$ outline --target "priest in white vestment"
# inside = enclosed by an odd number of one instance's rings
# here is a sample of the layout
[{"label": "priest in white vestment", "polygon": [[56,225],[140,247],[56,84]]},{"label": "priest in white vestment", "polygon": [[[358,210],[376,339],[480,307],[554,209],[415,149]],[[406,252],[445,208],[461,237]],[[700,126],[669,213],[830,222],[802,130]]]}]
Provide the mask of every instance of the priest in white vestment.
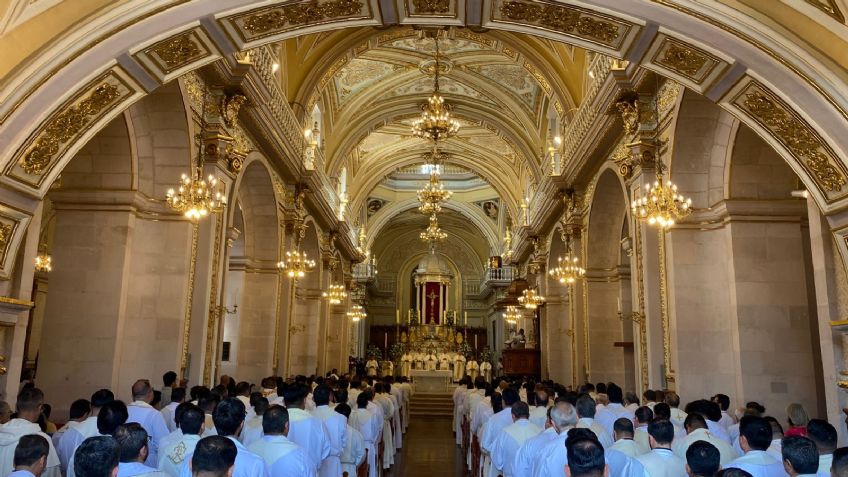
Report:
[{"label": "priest in white vestment", "polygon": [[786,473],[782,462],[766,451],[771,443],[772,430],[768,421],[761,417],[753,416],[744,416],[740,421],[740,431],[739,444],[745,454],[727,464],[724,468],[738,468],[746,471],[754,477],[786,477]]},{"label": "priest in white vestment", "polygon": [[311,414],[322,421],[328,435],[330,444],[330,450],[329,454],[318,469],[320,477],[336,477],[340,475],[342,471],[341,466],[341,454],[345,446],[347,420],[340,414],[329,407],[332,390],[327,386],[323,384],[315,388],[313,392],[313,399],[317,408]]},{"label": "priest in white vestment", "polygon": [[462,436],[461,429],[461,425],[464,414],[464,401],[469,393],[473,390],[472,385],[463,378],[462,378],[453,393],[454,413],[453,429],[455,436],[457,445],[461,445]]},{"label": "priest in white vestment", "polygon": [[141,424],[148,434],[150,438],[149,452],[145,464],[151,467],[158,465],[158,447],[161,440],[170,433],[164,418],[160,412],[148,403],[153,402],[153,388],[148,380],[138,380],[132,387],[133,402],[127,406],[129,417],[127,423],[137,423]]},{"label": "priest in white vestment", "polygon": [[622,391],[620,387],[614,384],[610,384],[607,388],[607,395],[609,400],[609,404],[596,413],[595,419],[609,434],[613,434],[613,425],[616,419],[623,417],[633,420],[635,419],[635,414],[624,407],[622,403],[623,399]]},{"label": "priest in white vestment", "polygon": [[384,384],[379,382],[374,384],[374,395],[373,402],[381,408],[381,415],[383,416],[384,422],[382,434],[383,434],[383,469],[389,469],[394,463],[394,437],[391,419],[393,418],[394,412],[394,406],[392,401],[385,393]]},{"label": "priest in white vestment", "polygon": [[43,392],[36,388],[29,388],[21,391],[17,398],[16,408],[17,412],[17,417],[0,426],[0,471],[4,476],[14,471],[14,457],[15,449],[21,437],[30,434],[38,434],[47,440],[49,448],[45,469],[42,476],[47,477],[61,477],[61,467],[58,455],[49,436],[43,432],[36,422],[41,414],[44,398]]},{"label": "priest in white vestment", "polygon": [[453,381],[460,381],[465,375],[465,368],[466,358],[460,353],[456,353],[453,360]]},{"label": "priest in white vestment", "polygon": [[[818,477],[830,477],[830,472],[834,458],[834,453],[837,448],[838,434],[835,427],[823,419],[811,419],[807,425],[807,437],[815,443],[819,457],[818,469],[816,473]],[[772,424],[773,434],[772,438],[774,439],[775,422],[769,422]]]},{"label": "priest in white vestment", "polygon": [[[490,460],[494,458],[493,453],[497,439],[504,428],[513,423],[512,414],[512,405],[519,401],[519,396],[517,391],[512,388],[508,388],[503,391],[502,395],[504,408],[486,421],[485,427],[485,431],[481,440],[481,450],[488,454]],[[489,466],[488,475],[492,477],[497,477],[497,470],[493,461]]]},{"label": "priest in white vestment", "polygon": [[677,477],[686,475],[686,461],[675,455],[671,449],[671,445],[674,437],[674,427],[670,421],[664,420],[652,421],[648,426],[649,442],[652,450],[635,458],[645,467],[645,471],[648,477]]},{"label": "priest in white vestment", "polygon": [[686,452],[693,443],[699,441],[704,441],[709,443],[716,447],[720,455],[720,465],[723,467],[739,457],[736,451],[728,444],[708,431],[705,419],[699,414],[693,413],[688,416],[684,422],[687,434],[686,436],[680,439],[675,439],[673,443],[672,449],[675,454],[682,459],[686,460]]},{"label": "priest in white vestment", "polygon": [[187,409],[182,411],[179,424],[180,438],[166,443],[165,438],[161,443],[158,464],[159,469],[171,477],[178,477],[182,466],[186,457],[192,454],[201,437],[204,428],[205,414],[196,406],[189,404]]},{"label": "priest in white vestment", "polygon": [[289,431],[287,435],[288,439],[301,447],[307,454],[311,462],[316,469],[320,468],[324,460],[331,454],[331,442],[326,428],[321,420],[313,416],[304,409],[307,391],[305,387],[298,385],[292,385],[287,388],[284,395],[289,417]]},{"label": "priest in white vestment", "polygon": [[378,472],[377,461],[377,444],[382,437],[383,419],[381,415],[371,412],[368,408],[370,398],[371,390],[366,390],[357,397],[357,409],[352,411],[349,423],[353,428],[359,431],[363,438],[365,446],[368,452],[369,477],[377,477]]},{"label": "priest in white vestment", "polygon": [[408,353],[404,353],[401,358],[401,366],[400,375],[408,377],[411,376],[411,372],[413,360],[412,356]]},{"label": "priest in white vestment", "polygon": [[377,360],[372,358],[366,362],[366,372],[368,377],[377,377],[378,373],[378,364]]},{"label": "priest in white vestment", "polygon": [[576,410],[578,417],[577,428],[588,428],[594,433],[604,449],[612,448],[613,442],[611,435],[594,419],[596,412],[596,402],[589,395],[582,395],[576,402]]},{"label": "priest in white vestment", "polygon": [[479,365],[477,361],[473,358],[467,362],[466,367],[467,374],[473,379],[471,380],[476,380],[476,377],[479,376]]},{"label": "priest in white vestment", "polygon": [[650,449],[643,449],[638,446],[633,439],[634,431],[633,424],[631,420],[627,418],[620,418],[615,421],[613,437],[615,441],[610,448],[631,457],[635,457],[641,455],[650,451]]},{"label": "priest in white vestment", "polygon": [[437,365],[438,361],[437,356],[431,352],[431,353],[426,356],[426,369],[430,371],[434,371],[437,369]]},{"label": "priest in white vestment", "polygon": [[150,442],[147,433],[141,425],[137,423],[128,423],[118,426],[113,437],[118,442],[120,450],[120,459],[117,474],[118,477],[166,477],[165,473],[160,471],[155,467],[145,465],[144,462],[148,455],[148,447]]},{"label": "priest in white vestment", "polygon": [[518,450],[515,456],[512,469],[513,475],[530,477],[533,464],[539,457],[540,452],[544,446],[557,437],[557,432],[555,427],[551,423],[550,415],[554,407],[548,408],[544,430],[540,433],[525,441]]},{"label": "priest in white vestment", "polygon": [[529,421],[529,407],[526,403],[519,401],[511,407],[513,423],[505,427],[496,439],[491,454],[493,464],[501,472],[504,477],[519,477],[514,471],[513,466],[518,449],[529,439],[541,433],[542,429]]},{"label": "priest in white vestment", "polygon": [[529,475],[533,477],[562,477],[564,467],[566,463],[565,442],[568,436],[568,431],[577,424],[577,414],[573,406],[567,402],[558,402],[551,411],[551,424],[558,434],[542,447],[538,453],[538,457],[533,463],[531,471]]},{"label": "priest in white vestment", "polygon": [[91,415],[74,427],[63,433],[56,448],[61,464],[62,472],[67,474],[69,461],[78,446],[87,438],[99,435],[97,428],[97,416],[102,406],[114,400],[114,395],[110,390],[104,389],[100,389],[91,395]]},{"label": "priest in white vestment", "polygon": [[261,457],[265,463],[270,477],[315,477],[317,473],[313,461],[301,447],[287,438],[290,429],[289,416],[286,408],[276,405],[269,408],[262,416],[264,435],[260,440],[254,442],[248,447],[249,451]]},{"label": "priest in white vestment", "polygon": [[365,458],[365,442],[361,433],[349,424],[349,420],[352,410],[347,404],[344,403],[336,406],[334,411],[338,413],[345,419],[345,426],[346,430],[345,445],[341,455],[342,472],[347,472],[349,477],[356,477],[357,467],[362,463]]},{"label": "priest in white vestment", "polygon": [[493,368],[491,363],[487,361],[483,361],[479,367],[480,373],[488,383],[492,381],[492,368]]}]

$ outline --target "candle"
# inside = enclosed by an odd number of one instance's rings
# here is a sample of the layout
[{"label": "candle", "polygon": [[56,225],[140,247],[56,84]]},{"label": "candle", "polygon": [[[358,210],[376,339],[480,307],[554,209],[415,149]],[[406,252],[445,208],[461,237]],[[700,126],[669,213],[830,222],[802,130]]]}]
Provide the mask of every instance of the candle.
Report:
[{"label": "candle", "polygon": [[620,314],[622,310],[621,305],[621,299],[619,296],[617,299],[617,310],[619,314]]},{"label": "candle", "polygon": [[397,310],[396,311],[396,324],[399,325],[400,323],[400,313],[399,309]]},{"label": "candle", "polygon": [[384,348],[387,352],[388,350],[388,334],[386,331],[384,334]]},{"label": "candle", "polygon": [[475,334],[475,351],[478,347],[478,336],[479,335]]},{"label": "candle", "polygon": [[466,310],[464,313],[464,324],[467,326],[468,315]]}]

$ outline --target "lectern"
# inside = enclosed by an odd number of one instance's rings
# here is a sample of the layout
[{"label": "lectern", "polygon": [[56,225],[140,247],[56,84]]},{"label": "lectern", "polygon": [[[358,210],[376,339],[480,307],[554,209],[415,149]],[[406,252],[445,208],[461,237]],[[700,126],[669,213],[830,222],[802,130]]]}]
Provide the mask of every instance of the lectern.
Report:
[{"label": "lectern", "polygon": [[506,349],[502,351],[502,362],[505,376],[534,376],[538,377],[541,375],[540,356],[540,350],[536,349],[528,349]]}]

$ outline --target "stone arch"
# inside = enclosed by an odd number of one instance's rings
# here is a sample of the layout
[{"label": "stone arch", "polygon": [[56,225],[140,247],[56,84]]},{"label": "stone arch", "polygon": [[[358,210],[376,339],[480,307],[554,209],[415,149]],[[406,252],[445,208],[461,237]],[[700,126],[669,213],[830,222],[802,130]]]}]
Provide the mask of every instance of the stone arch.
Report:
[{"label": "stone arch", "polygon": [[796,174],[780,157],[777,152],[750,129],[746,126],[740,126],[735,132],[726,173],[725,198],[730,199],[773,200],[785,200],[791,198],[791,192],[802,187]]},{"label": "stone arch", "polygon": [[[490,248],[490,253],[496,253],[500,242],[495,232],[494,227],[490,220],[486,218],[481,209],[472,207],[467,204],[454,201],[448,201],[441,206],[445,209],[454,210],[470,220],[473,225],[485,236]],[[381,231],[388,226],[392,218],[396,215],[405,211],[418,208],[419,204],[416,199],[409,199],[395,204],[395,203],[383,208],[370,219],[369,226],[370,231],[366,249],[370,249]]]},{"label": "stone arch", "polygon": [[581,300],[584,308],[583,337],[590,357],[583,357],[591,361],[591,379],[596,380],[632,383],[635,369],[626,365],[632,362],[632,348],[615,347],[616,342],[632,341],[632,326],[617,317],[622,295],[621,254],[621,232],[628,216],[628,202],[625,186],[619,175],[611,168],[604,168],[598,175],[588,207],[586,235],[583,239],[586,243],[586,278],[582,285],[586,288]]},{"label": "stone arch", "polygon": [[133,125],[133,121],[128,111],[108,123],[95,137],[86,143],[62,171],[61,185],[63,189],[99,189],[122,190],[138,190],[137,132]]},{"label": "stone arch", "polygon": [[247,377],[255,383],[270,374],[273,368],[274,335],[280,304],[278,298],[280,275],[275,267],[279,257],[279,245],[282,240],[272,177],[264,158],[255,152],[246,159],[241,173],[233,185],[235,196],[234,204],[228,209],[230,238],[235,237],[229,251],[230,255],[224,290],[225,304],[231,311],[234,305],[239,305],[231,315],[229,311],[224,319],[223,342],[230,342],[230,359],[222,362],[222,374]]}]

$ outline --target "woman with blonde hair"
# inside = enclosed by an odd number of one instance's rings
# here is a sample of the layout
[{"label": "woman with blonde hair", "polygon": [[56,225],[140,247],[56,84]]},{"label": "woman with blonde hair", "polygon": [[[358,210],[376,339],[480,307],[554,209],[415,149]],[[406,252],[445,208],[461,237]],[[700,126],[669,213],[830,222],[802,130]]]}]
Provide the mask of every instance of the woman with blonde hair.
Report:
[{"label": "woman with blonde hair", "polygon": [[789,427],[785,434],[786,437],[793,436],[799,436],[806,437],[807,432],[806,427],[809,421],[809,417],[806,411],[802,405],[797,403],[792,403],[787,406],[786,411]]}]

